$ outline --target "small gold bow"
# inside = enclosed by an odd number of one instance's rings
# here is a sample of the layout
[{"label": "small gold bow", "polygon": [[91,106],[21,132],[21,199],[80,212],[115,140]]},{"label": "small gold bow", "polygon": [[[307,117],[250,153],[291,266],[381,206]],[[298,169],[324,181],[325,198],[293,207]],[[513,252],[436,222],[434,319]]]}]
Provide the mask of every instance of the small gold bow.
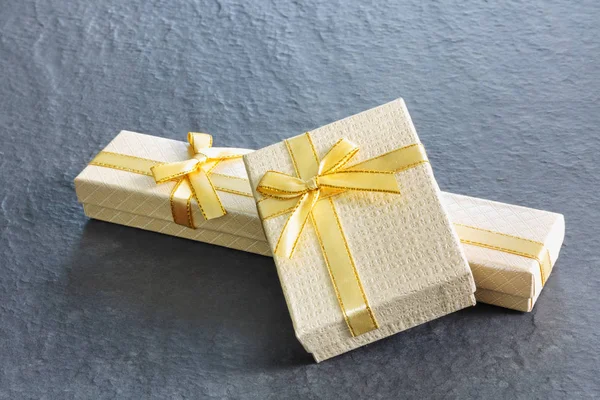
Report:
[{"label": "small gold bow", "polygon": [[274,171],[267,171],[257,186],[257,191],[266,197],[258,201],[258,207],[262,220],[272,218],[291,212],[278,239],[274,252],[276,256],[292,257],[305,224],[310,217],[316,232],[337,298],[352,336],[360,335],[378,328],[377,322],[369,305],[337,213],[332,197],[348,191],[378,192],[396,194],[401,193],[394,173],[428,162],[423,146],[419,143],[392,151],[352,166],[347,166],[360,149],[348,139],[340,139],[323,158],[319,161],[308,132],[285,142],[293,162],[297,177]]},{"label": "small gold bow", "polygon": [[188,160],[158,164],[151,167],[152,174],[157,184],[172,181],[176,181],[170,197],[172,211],[174,222],[191,228],[195,227],[192,217],[191,206],[191,199],[196,200],[205,219],[209,220],[223,216],[226,212],[217,194],[211,178],[211,172],[220,161],[241,158],[244,154],[248,154],[252,150],[235,148],[220,148],[212,147],[212,136],[207,134],[188,132],[188,140],[192,157]]}]

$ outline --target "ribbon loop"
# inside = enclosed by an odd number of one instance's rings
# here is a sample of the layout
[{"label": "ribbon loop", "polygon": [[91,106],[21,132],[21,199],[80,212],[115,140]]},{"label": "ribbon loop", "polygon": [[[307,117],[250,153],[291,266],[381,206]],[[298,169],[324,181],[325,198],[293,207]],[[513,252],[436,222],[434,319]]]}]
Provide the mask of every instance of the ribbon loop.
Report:
[{"label": "ribbon loop", "polygon": [[190,149],[193,154],[196,154],[200,152],[204,149],[211,148],[213,143],[212,135],[203,133],[192,132],[188,132],[188,136],[187,138],[190,145]]},{"label": "ribbon loop", "polygon": [[266,196],[277,198],[291,198],[298,197],[307,192],[308,188],[306,182],[298,178],[274,171],[268,171],[261,180],[257,188],[258,192]]},{"label": "ribbon loop", "polygon": [[354,143],[344,138],[337,141],[323,158],[319,165],[318,175],[324,175],[336,172],[336,171],[342,167],[358,152],[359,148]]},{"label": "ribbon loop", "polygon": [[198,159],[193,158],[188,160],[176,162],[159,164],[151,167],[152,174],[155,180],[158,184],[173,180],[179,180],[181,177],[193,172],[198,168],[201,163]]}]

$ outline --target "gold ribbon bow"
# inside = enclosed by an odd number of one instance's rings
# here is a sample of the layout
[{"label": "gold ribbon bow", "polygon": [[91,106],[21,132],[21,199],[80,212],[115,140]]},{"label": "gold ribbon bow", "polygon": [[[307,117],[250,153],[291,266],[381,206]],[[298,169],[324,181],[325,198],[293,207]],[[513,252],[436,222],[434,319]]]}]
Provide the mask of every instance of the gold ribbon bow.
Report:
[{"label": "gold ribbon bow", "polygon": [[244,154],[248,154],[252,150],[233,148],[220,148],[212,147],[212,136],[208,134],[189,132],[188,137],[192,158],[187,160],[155,165],[150,168],[157,184],[172,181],[176,181],[170,197],[174,223],[194,228],[191,210],[191,200],[195,199],[205,219],[209,220],[223,216],[226,212],[218,196],[209,174],[220,161],[237,158],[241,158]]},{"label": "gold ribbon bow", "polygon": [[191,228],[195,228],[192,216],[192,199],[196,200],[206,220],[216,218],[227,214],[216,192],[217,190],[236,194],[252,198],[252,192],[246,179],[211,172],[220,161],[239,158],[253,150],[234,148],[212,148],[212,136],[207,134],[190,132],[188,135],[189,149],[192,158],[182,161],[168,163],[111,152],[101,151],[89,164],[153,177],[158,184],[170,181],[176,181],[170,195],[170,201],[173,219],[178,224]]},{"label": "gold ribbon bow", "polygon": [[352,336],[357,336],[378,328],[377,322],[369,305],[333,202],[333,197],[348,191],[378,192],[396,194],[401,193],[394,173],[428,162],[423,146],[419,144],[404,147],[352,166],[347,166],[360,149],[347,139],[340,139],[320,161],[308,133],[285,141],[293,163],[297,177],[274,171],[268,171],[258,184],[257,191],[266,197],[258,202],[259,213],[264,220],[291,212],[280,235],[274,252],[277,256],[292,257],[303,229],[309,218],[312,220],[339,303]]}]

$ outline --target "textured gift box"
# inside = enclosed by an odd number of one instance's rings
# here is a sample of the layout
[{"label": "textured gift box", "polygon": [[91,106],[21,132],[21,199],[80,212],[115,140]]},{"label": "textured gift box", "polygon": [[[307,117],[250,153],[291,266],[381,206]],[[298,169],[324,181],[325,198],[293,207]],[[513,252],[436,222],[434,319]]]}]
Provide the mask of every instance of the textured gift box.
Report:
[{"label": "textured gift box", "polygon": [[[230,193],[220,191],[220,195],[230,212],[228,216],[201,223],[199,229],[191,229],[174,223],[166,204],[172,185],[157,186],[151,177],[136,175],[126,171],[112,170],[93,165],[88,167],[75,180],[78,197],[83,204],[85,214],[91,218],[269,256],[272,254],[263,232],[252,200],[240,198]],[[563,216],[555,213],[448,193],[442,193],[442,198],[452,222],[541,242],[548,247],[552,265],[556,262],[563,241],[565,225]],[[537,261],[501,251],[467,244],[463,245],[477,285],[477,301],[522,311],[531,311],[542,289],[540,270]],[[187,155],[187,143],[131,132],[123,131],[105,150],[146,158],[168,161],[178,160]],[[240,160],[232,160],[220,166],[220,172],[247,179]],[[195,205],[195,221],[204,221]]]},{"label": "textured gift box", "polygon": [[[525,312],[531,311],[542,289],[540,271],[536,261],[501,251],[467,244],[463,244],[464,249],[473,274],[477,288],[475,295],[478,302],[486,303]],[[514,236],[543,240],[549,249],[553,264],[557,261],[564,234],[565,227],[563,215],[555,213],[450,193],[442,192],[442,198],[451,219],[473,227],[507,233],[512,232]],[[119,211],[90,204],[84,204],[85,214],[91,218],[218,245],[269,256],[273,255],[264,235],[258,240],[230,234],[200,229],[195,230],[178,225],[173,222]],[[258,221],[258,216],[255,212],[251,215]]]},{"label": "textured gift box", "polygon": [[[271,254],[265,240],[262,227],[257,215],[254,201],[251,196],[223,191],[216,187],[218,196],[227,214],[218,218],[206,220],[197,204],[192,202],[192,217],[197,229],[193,229],[173,223],[170,195],[176,182],[157,184],[152,177],[125,170],[116,169],[98,165],[89,165],[75,178],[75,187],[78,199],[83,204],[86,215],[92,218],[205,242],[264,255]],[[103,151],[167,163],[189,159],[190,155],[188,143],[123,130]],[[210,174],[217,178],[225,176],[240,179],[247,185],[246,174],[241,158],[219,162]]]},{"label": "textured gift box", "polygon": [[[524,239],[541,243],[547,249],[552,268],[558,258],[565,234],[565,224],[563,215],[546,211],[453,194],[443,193],[443,200],[453,223],[505,235],[515,236]],[[478,301],[526,312],[531,311],[543,287],[540,263],[534,259],[492,248],[463,243],[465,253],[469,261],[477,287],[476,297]]]},{"label": "textured gift box", "polygon": [[[277,270],[298,339],[318,362],[441,316],[475,304],[473,279],[456,234],[441,203],[440,193],[429,164],[424,163],[394,174],[402,194],[348,192],[332,197],[351,254],[371,309],[379,324],[378,329],[353,337],[345,321],[313,224],[307,222],[298,242],[297,249],[292,258],[274,256]],[[420,142],[403,101],[397,100],[309,132],[318,158],[322,158],[341,137],[356,143],[360,148],[355,161],[360,162],[400,148]],[[252,188],[258,201],[262,198],[256,190],[260,180],[269,169],[295,176],[294,167],[285,143],[279,143],[244,156],[244,160]],[[286,221],[287,215],[263,220],[267,240],[273,250]]]},{"label": "textured gift box", "polygon": [[[540,271],[536,261],[501,251],[467,244],[463,244],[467,258],[472,270],[477,288],[475,295],[478,302],[486,303],[525,312],[531,311],[542,289]],[[442,197],[451,221],[460,221],[464,224],[481,229],[498,230],[520,237],[541,238],[550,250],[552,262],[556,262],[564,235],[564,218],[560,214],[455,194],[442,192]],[[218,245],[269,256],[273,255],[264,235],[258,240],[230,234],[200,229],[195,230],[178,225],[173,222],[119,211],[90,204],[84,204],[85,214],[91,218]],[[258,221],[258,216],[255,211],[252,215]]]}]

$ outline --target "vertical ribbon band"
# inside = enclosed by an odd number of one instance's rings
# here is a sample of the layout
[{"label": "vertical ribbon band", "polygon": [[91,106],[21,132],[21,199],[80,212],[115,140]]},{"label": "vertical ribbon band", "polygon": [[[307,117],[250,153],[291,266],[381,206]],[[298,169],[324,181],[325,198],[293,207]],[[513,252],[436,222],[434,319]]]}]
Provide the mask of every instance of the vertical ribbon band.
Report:
[{"label": "vertical ribbon band", "polygon": [[490,249],[520,256],[535,260],[539,265],[542,287],[547,280],[552,270],[552,263],[549,252],[543,243],[515,236],[492,231],[460,224],[454,224],[457,233],[461,243]]},{"label": "vertical ribbon band", "polygon": [[131,156],[116,153],[101,151],[89,164],[93,165],[122,170],[134,173],[153,177],[156,183],[175,182],[170,194],[170,204],[173,221],[178,224],[195,229],[192,208],[192,200],[196,200],[204,218],[208,220],[220,217],[226,214],[216,190],[252,197],[248,181],[242,178],[213,173],[213,169],[222,161],[241,158],[245,154],[252,152],[252,150],[235,148],[212,148],[212,136],[207,134],[190,132],[188,138],[190,158],[185,160],[167,163]]},{"label": "vertical ribbon band", "polygon": [[345,139],[339,140],[320,161],[308,133],[285,141],[297,176],[291,176],[275,171],[268,171],[260,181],[257,191],[266,197],[257,203],[262,220],[290,213],[273,253],[279,256],[292,257],[305,224],[310,219],[314,227],[339,305],[352,336],[357,336],[378,329],[378,323],[369,304],[332,198],[347,191],[363,191],[396,194],[400,193],[395,173],[428,161],[422,145],[417,144],[401,148],[352,166],[347,166],[359,150],[358,146]]}]

